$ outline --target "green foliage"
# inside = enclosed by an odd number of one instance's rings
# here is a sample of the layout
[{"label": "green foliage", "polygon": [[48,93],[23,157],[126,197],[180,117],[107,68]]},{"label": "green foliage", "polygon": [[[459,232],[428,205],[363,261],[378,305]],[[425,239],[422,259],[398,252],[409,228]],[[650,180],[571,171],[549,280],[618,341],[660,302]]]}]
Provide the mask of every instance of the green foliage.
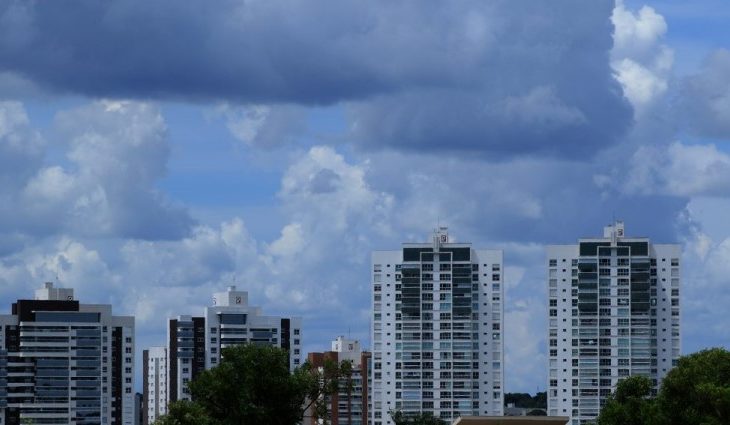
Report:
[{"label": "green foliage", "polygon": [[547,399],[546,392],[537,392],[534,397],[527,393],[504,393],[504,402],[505,406],[513,403],[515,407],[522,408],[534,408],[547,409]]},{"label": "green foliage", "polygon": [[[338,390],[342,374],[350,371],[351,365],[326,364],[323,373],[307,363],[292,374],[289,370],[289,361],[287,352],[278,348],[248,344],[223,349],[221,362],[218,366],[202,372],[188,385],[193,401],[172,403],[168,414],[158,421],[156,425],[257,425],[261,424],[276,425],[294,425],[302,421],[305,409],[311,406],[319,408],[318,403],[323,404],[324,396]],[[326,420],[326,412],[322,418]]]},{"label": "green foliage", "polygon": [[545,411],[546,410],[538,409],[534,409],[528,412],[527,412],[526,416],[545,416],[547,415]]},{"label": "green foliage", "polygon": [[396,425],[447,425],[447,423],[439,418],[434,417],[431,413],[419,413],[415,415],[407,415],[400,411],[390,411],[389,413],[392,419]]},{"label": "green foliage", "polygon": [[653,401],[649,399],[652,387],[652,383],[650,379],[642,376],[634,376],[622,380],[618,383],[616,391],[608,398],[606,403],[602,409],[598,421],[598,425],[642,425],[650,423],[651,419],[654,414]]},{"label": "green foliage", "polygon": [[730,352],[719,347],[702,351],[680,358],[677,366],[670,371],[664,379],[657,398],[652,400],[648,398],[651,391],[651,383],[646,377],[631,377],[620,382],[615,392],[607,401],[598,419],[598,425],[723,425],[730,424]]},{"label": "green foliage", "polygon": [[325,359],[323,366],[320,368],[315,367],[307,362],[298,372],[304,374],[310,382],[307,397],[309,402],[305,410],[309,409],[312,416],[318,419],[320,425],[328,425],[330,420],[326,395],[334,394],[342,390],[346,392],[351,392],[353,387],[352,378],[352,361],[344,361],[339,364],[331,359]]},{"label": "green foliage", "polygon": [[155,421],[154,425],[213,425],[216,423],[211,420],[201,406],[186,400],[171,402],[168,406],[168,414]]},{"label": "green foliage", "polygon": [[663,381],[657,402],[660,410],[666,417],[665,423],[671,425],[715,425],[730,423],[730,352],[720,348],[715,348],[702,351],[680,358],[677,366],[669,372]]},{"label": "green foliage", "polygon": [[202,372],[188,385],[192,397],[216,423],[223,425],[268,423],[274,425],[295,424],[302,416],[302,408],[311,383],[307,374],[300,373],[290,374],[288,356],[285,351],[272,347],[250,344],[223,349],[222,362],[216,367]]}]

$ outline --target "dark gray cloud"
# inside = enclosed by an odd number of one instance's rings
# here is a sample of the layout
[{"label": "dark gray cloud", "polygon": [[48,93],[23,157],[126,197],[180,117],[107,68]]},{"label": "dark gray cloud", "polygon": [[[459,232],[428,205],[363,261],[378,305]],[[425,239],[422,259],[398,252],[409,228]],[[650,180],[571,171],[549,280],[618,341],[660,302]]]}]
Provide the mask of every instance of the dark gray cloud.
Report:
[{"label": "dark gray cloud", "polygon": [[721,49],[716,51],[708,57],[699,73],[685,78],[680,91],[680,112],[684,117],[690,130],[697,136],[721,139],[730,139],[730,50]]},{"label": "dark gray cloud", "polygon": [[485,152],[494,155],[540,153],[584,157],[617,140],[631,123],[631,108],[611,73],[608,56],[612,45],[611,0],[527,1],[405,2],[277,1],[174,2],[170,1],[79,1],[71,8],[57,2],[25,3],[1,0],[0,69],[49,89],[93,96],[159,98],[258,104],[282,102],[309,105],[349,101],[354,138],[367,146]]},{"label": "dark gray cloud", "polygon": [[352,106],[351,124],[354,137],[364,145],[396,146],[408,149],[438,148],[475,154],[485,154],[492,157],[517,153],[538,155],[545,154],[567,157],[585,157],[619,140],[632,123],[632,111],[612,73],[608,59],[613,28],[609,21],[614,2],[531,2],[529,7],[523,7],[522,2],[499,3],[500,25],[485,24],[491,37],[479,54],[480,61],[474,68],[476,82],[458,87],[434,88],[383,95],[368,101],[356,103]]}]

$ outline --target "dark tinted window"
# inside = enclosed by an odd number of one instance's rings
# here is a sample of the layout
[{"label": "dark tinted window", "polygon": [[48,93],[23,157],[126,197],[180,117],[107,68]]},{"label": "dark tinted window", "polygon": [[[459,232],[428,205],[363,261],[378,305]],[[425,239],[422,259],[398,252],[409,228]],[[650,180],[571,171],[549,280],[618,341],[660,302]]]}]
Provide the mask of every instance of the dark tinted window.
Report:
[{"label": "dark tinted window", "polygon": [[597,248],[600,246],[610,246],[610,242],[582,242],[579,249],[581,256],[589,256],[587,255],[593,256],[597,255]]},{"label": "dark tinted window", "polygon": [[220,314],[220,323],[230,325],[242,325],[246,324],[247,314]]},{"label": "dark tinted window", "polygon": [[631,248],[631,255],[648,256],[648,242],[618,242],[618,246],[627,247]]},{"label": "dark tinted window", "polygon": [[69,323],[92,322],[100,322],[100,314],[91,312],[35,312],[35,320],[38,322],[65,322]]},{"label": "dark tinted window", "polygon": [[452,252],[452,261],[470,261],[470,257],[471,249],[469,248],[442,248],[441,250],[444,252]]},{"label": "dark tinted window", "polygon": [[403,248],[403,261],[421,261],[421,252],[432,252],[432,248]]}]

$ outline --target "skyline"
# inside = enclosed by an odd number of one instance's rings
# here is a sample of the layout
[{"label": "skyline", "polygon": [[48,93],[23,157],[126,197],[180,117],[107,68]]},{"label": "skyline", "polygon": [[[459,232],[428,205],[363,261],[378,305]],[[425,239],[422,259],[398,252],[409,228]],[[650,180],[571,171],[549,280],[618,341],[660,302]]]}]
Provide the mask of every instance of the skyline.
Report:
[{"label": "skyline", "polygon": [[0,0],[0,169],[0,307],[4,311],[47,279],[74,289],[81,302],[112,303],[116,313],[137,317],[137,359],[144,347],[163,344],[166,319],[179,314],[201,314],[212,294],[234,284],[269,314],[304,317],[304,353],[322,351],[335,336],[351,334],[369,348],[370,251],[395,248],[403,242],[426,242],[434,226],[447,225],[455,240],[505,252],[505,392],[544,390],[547,375],[545,246],[596,236],[614,217],[625,221],[628,234],[683,245],[682,344],[684,354],[709,346],[730,347],[724,313],[705,306],[729,303],[730,228],[723,213],[730,205],[730,53],[724,25],[730,9],[719,0],[674,1],[531,2],[530,9],[517,2],[438,4],[423,9],[419,3],[352,5],[329,2],[225,2],[213,11],[201,2],[179,9],[165,1],[99,5],[83,1],[73,10],[54,4]]}]

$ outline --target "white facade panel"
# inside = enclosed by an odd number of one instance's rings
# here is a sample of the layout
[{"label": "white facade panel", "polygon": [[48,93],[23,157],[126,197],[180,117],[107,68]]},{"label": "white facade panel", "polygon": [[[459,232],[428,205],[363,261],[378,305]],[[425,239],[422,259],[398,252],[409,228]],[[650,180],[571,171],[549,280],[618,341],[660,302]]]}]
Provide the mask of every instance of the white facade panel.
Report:
[{"label": "white facade panel", "polygon": [[503,412],[504,373],[503,369],[504,295],[502,250],[474,250],[469,243],[450,243],[446,229],[440,229],[434,236],[433,244],[404,244],[401,250],[372,252],[372,359],[369,419],[372,425],[392,425],[388,411],[400,410],[406,413],[428,412],[449,422],[459,416],[501,416]]},{"label": "white facade panel", "polygon": [[648,376],[654,383],[656,391],[667,372],[675,365],[680,353],[680,245],[652,244],[648,238],[626,237],[622,222],[604,228],[604,237],[580,239],[577,245],[553,245],[547,247],[548,314],[548,416],[569,416],[573,425],[593,423],[606,399],[622,378],[635,375]]}]

